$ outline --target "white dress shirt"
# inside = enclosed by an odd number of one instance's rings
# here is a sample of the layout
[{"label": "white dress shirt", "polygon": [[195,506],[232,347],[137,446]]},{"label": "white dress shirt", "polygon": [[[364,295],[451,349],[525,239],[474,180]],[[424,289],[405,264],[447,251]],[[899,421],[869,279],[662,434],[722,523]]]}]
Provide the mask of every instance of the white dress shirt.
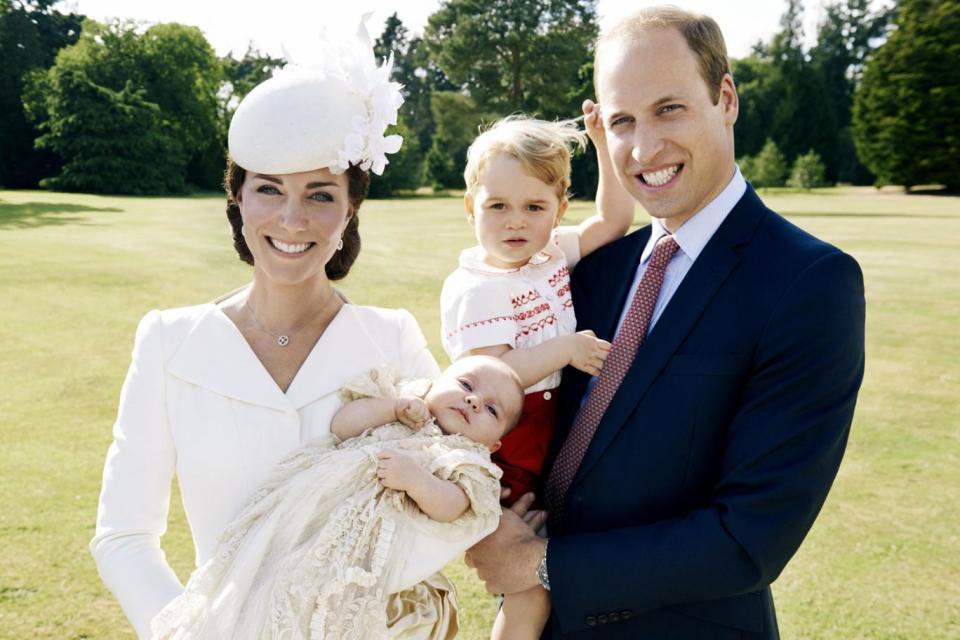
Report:
[{"label": "white dress shirt", "polygon": [[[746,192],[747,184],[737,166],[729,183],[718,196],[683,224],[673,235],[679,249],[667,267],[663,281],[648,329],[648,335],[699,255],[730,212]],[[659,218],[651,218],[651,234],[642,254],[635,276],[617,325],[618,333],[644,273],[656,243],[663,236],[669,233]]]},{"label": "white dress shirt", "polygon": [[385,363],[396,363],[409,376],[434,378],[440,371],[414,318],[407,311],[345,305],[318,340],[286,392],[281,391],[230,319],[213,303],[193,307],[151,312],[139,324],[131,364],[122,389],[113,442],[107,454],[95,536],[89,545],[101,576],[142,638],[149,638],[151,618],[183,589],[167,562],[159,542],[166,528],[172,476],[176,472],[195,547],[197,566],[209,559],[216,548],[218,536],[268,476],[272,466],[303,443],[328,433],[332,417],[342,404],[337,392],[348,379]]}]

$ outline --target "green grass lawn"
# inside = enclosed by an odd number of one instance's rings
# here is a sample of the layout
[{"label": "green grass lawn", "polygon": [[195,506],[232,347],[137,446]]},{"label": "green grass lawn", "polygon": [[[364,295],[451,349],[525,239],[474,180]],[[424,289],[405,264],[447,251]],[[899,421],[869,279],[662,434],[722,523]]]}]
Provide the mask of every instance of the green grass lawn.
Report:
[{"label": "green grass lawn", "polygon": [[[246,282],[250,270],[233,255],[221,197],[129,198],[0,190],[0,592],[0,638],[133,638],[118,606],[100,582],[85,545],[92,536],[102,464],[137,321],[147,310],[205,302]],[[802,193],[765,193],[766,202],[795,222],[857,257],[865,272],[868,307],[867,370],[846,458],[827,504],[803,547],[774,586],[783,638],[960,639],[960,260],[960,199],[847,188]],[[456,198],[418,198],[367,202],[360,213],[364,250],[343,291],[357,303],[407,308],[415,314],[440,361],[438,298],[442,278],[455,266],[457,253],[473,241]],[[459,562],[449,569],[461,592],[462,638],[484,638],[496,605]],[[192,567],[192,545],[176,495],[164,547],[181,578],[186,579]],[[577,202],[568,214],[571,221],[589,216],[590,204]]]}]

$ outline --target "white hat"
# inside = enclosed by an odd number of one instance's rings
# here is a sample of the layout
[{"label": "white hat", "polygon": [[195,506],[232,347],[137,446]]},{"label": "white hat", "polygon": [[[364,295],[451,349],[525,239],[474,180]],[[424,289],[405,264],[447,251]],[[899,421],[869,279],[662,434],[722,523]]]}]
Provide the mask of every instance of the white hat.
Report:
[{"label": "white hat", "polygon": [[355,41],[336,43],[325,37],[316,60],[306,64],[290,63],[253,89],[240,103],[231,121],[228,138],[229,153],[235,162],[248,171],[269,174],[287,174],[326,168],[336,174],[344,172],[352,163],[380,175],[388,162],[385,154],[398,152],[403,139],[397,135],[384,136],[386,126],[396,124],[398,110],[403,101],[398,83],[389,80],[393,56],[378,68],[369,38],[362,21]]}]

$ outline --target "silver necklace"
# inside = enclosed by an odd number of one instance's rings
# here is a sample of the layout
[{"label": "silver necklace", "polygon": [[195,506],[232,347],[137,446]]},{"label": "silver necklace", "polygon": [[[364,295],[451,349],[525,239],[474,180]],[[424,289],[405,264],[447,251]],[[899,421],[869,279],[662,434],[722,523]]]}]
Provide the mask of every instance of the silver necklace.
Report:
[{"label": "silver necklace", "polygon": [[279,347],[285,347],[290,343],[290,339],[294,336],[312,320],[322,313],[333,299],[336,292],[332,287],[331,292],[315,314],[311,314],[303,321],[293,328],[286,332],[281,334],[274,334],[267,330],[259,320],[254,310],[249,304],[249,298],[244,301],[244,308],[248,311],[251,318],[258,329],[274,339]]}]

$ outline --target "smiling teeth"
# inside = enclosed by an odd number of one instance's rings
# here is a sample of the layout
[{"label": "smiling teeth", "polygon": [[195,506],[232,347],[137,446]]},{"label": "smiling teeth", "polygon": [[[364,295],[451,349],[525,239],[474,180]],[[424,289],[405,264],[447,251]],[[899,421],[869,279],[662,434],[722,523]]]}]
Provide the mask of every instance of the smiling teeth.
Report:
[{"label": "smiling teeth", "polygon": [[270,237],[270,241],[273,246],[279,250],[286,253],[300,253],[306,251],[313,243],[288,244]]},{"label": "smiling teeth", "polygon": [[646,183],[652,186],[662,186],[671,180],[677,173],[679,171],[680,165],[674,165],[674,166],[652,173],[642,173],[641,175]]}]

